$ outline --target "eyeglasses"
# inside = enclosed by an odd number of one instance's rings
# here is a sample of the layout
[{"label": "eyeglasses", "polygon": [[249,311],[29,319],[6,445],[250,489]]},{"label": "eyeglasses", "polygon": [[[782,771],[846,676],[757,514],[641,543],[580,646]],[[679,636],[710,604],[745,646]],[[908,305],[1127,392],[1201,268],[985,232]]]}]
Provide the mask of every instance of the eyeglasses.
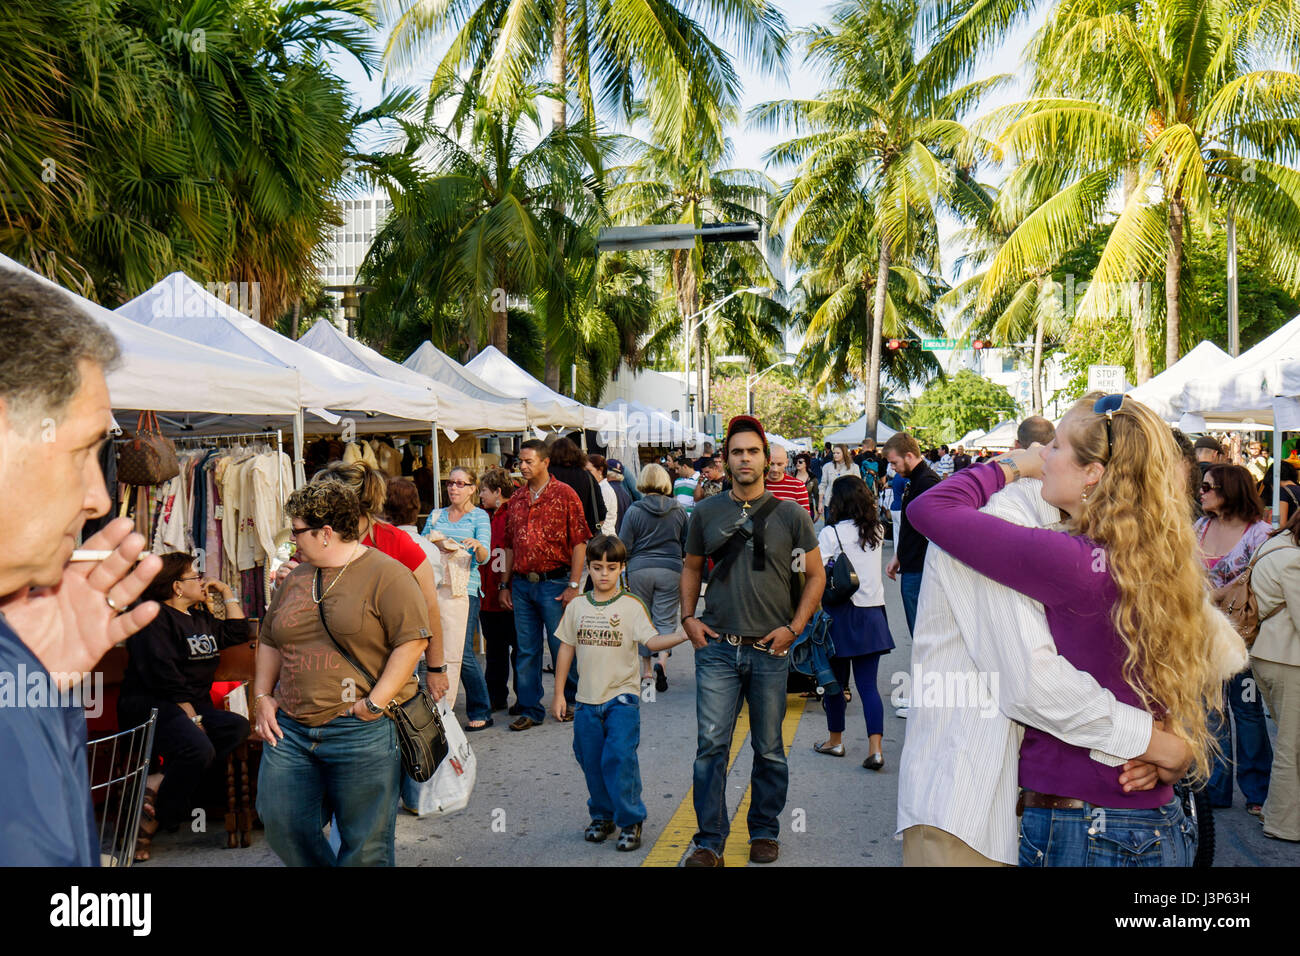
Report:
[{"label": "eyeglasses", "polygon": [[190,576],[182,576],[176,580],[182,581],[201,580],[203,575],[192,575]]},{"label": "eyeglasses", "polygon": [[1212,485],[1207,482],[1202,482],[1200,486],[1200,491],[1202,494],[1213,491],[1217,491],[1217,487]]},{"label": "eyeglasses", "polygon": [[1120,393],[1113,393],[1102,397],[1096,401],[1093,408],[1094,414],[1106,414],[1106,426],[1108,447],[1107,458],[1109,458],[1113,450],[1113,436],[1112,425],[1114,412],[1122,407],[1124,395]]},{"label": "eyeglasses", "polygon": [[474,487],[474,483],[466,481],[447,481],[448,487],[464,488],[469,487]]},{"label": "eyeglasses", "polygon": [[302,534],[319,530],[319,528],[305,527],[301,528],[290,528],[290,536],[296,540]]}]

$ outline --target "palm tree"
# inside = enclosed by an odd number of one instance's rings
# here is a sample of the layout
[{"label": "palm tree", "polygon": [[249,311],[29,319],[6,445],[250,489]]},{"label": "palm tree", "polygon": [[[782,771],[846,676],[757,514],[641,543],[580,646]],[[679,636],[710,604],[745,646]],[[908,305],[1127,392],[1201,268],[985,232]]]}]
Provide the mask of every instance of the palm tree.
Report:
[{"label": "palm tree", "polygon": [[1031,385],[1033,414],[1042,415],[1044,406],[1042,388],[1045,342],[1063,337],[1069,330],[1060,285],[1053,278],[1051,269],[1060,263],[1040,263],[1026,269],[993,299],[980,299],[988,265],[1019,222],[1032,212],[1018,207],[1016,200],[1023,192],[1017,188],[1018,176],[1033,172],[1029,166],[1014,171],[1005,187],[988,208],[982,211],[970,226],[958,233],[953,241],[969,250],[956,262],[958,273],[969,273],[939,300],[942,309],[954,308],[963,329],[962,338],[991,337],[1000,343],[1018,342],[1028,337],[1033,339]]},{"label": "palm tree", "polygon": [[795,138],[768,151],[769,159],[798,167],[774,217],[774,228],[792,230],[788,256],[795,265],[830,271],[810,281],[813,289],[836,285],[840,294],[827,297],[825,318],[809,328],[820,328],[849,312],[857,289],[868,276],[873,283],[869,336],[862,346],[868,437],[874,437],[879,415],[880,375],[883,339],[889,310],[891,276],[898,275],[908,288],[920,291],[922,277],[939,274],[937,215],[944,205],[961,210],[979,197],[969,173],[984,147],[958,120],[981,95],[1004,81],[1000,76],[945,92],[927,83],[916,62],[913,41],[918,16],[916,0],[851,0],[835,7],[830,26],[803,31],[808,57],[838,82],[814,100],[785,100],[762,104],[751,112],[751,123],[766,128],[791,127]]},{"label": "palm tree", "polygon": [[[392,170],[394,211],[376,238],[361,274],[380,287],[369,299],[379,318],[389,312],[399,325],[414,316],[434,324],[434,342],[456,341],[471,357],[487,342],[507,353],[509,313],[526,299],[545,301],[548,288],[553,297],[567,294],[555,284],[556,244],[582,227],[556,210],[562,204],[583,212],[600,204],[588,191],[590,171],[601,167],[600,144],[579,124],[539,137],[541,119],[534,91],[526,91],[506,109],[494,110],[474,88],[456,83],[427,102],[424,123],[410,126],[404,152],[413,163]],[[447,129],[436,127],[431,120],[440,104],[455,96],[460,109]],[[432,176],[418,172],[420,163],[434,169]],[[536,315],[539,302],[533,300],[525,310]]]},{"label": "palm tree", "polygon": [[[729,56],[713,39],[734,39],[748,62],[766,71],[784,65],[786,21],[770,0],[699,0],[688,5],[667,0],[643,0],[630,4],[578,0],[550,3],[533,0],[384,0],[381,6],[392,28],[385,56],[399,70],[419,64],[429,47],[454,31],[450,46],[434,71],[435,86],[451,76],[465,76],[496,108],[514,98],[523,85],[538,80],[549,60],[554,127],[566,125],[568,105],[575,95],[589,126],[596,128],[598,105],[614,118],[628,118],[638,97],[650,103],[653,126],[675,148],[702,132],[720,141],[725,123],[721,111],[738,104],[740,88]],[[702,120],[708,128],[703,130],[693,125]]]},{"label": "palm tree", "polygon": [[[1263,250],[1274,277],[1292,293],[1300,291],[1300,179],[1294,118],[1300,106],[1296,14],[1291,3],[1206,0],[1197,3],[1148,0],[1060,0],[1033,47],[1037,73],[1032,98],[994,113],[991,119],[1010,155],[1033,167],[1036,175],[1020,177],[1021,205],[1034,211],[1018,223],[990,264],[979,296],[983,304],[1076,246],[1109,217],[1116,195],[1122,204],[1078,313],[1083,322],[1103,320],[1125,310],[1134,283],[1163,273],[1166,368],[1181,354],[1182,277],[1188,228],[1210,231],[1216,212],[1234,215],[1241,241]],[[1138,380],[1150,374],[1138,351]],[[1144,327],[1134,333],[1145,341]]]},{"label": "palm tree", "polygon": [[[623,150],[631,161],[610,171],[609,203],[614,216],[624,223],[685,224],[699,230],[708,222],[753,222],[765,227],[776,183],[759,171],[741,168],[718,168],[729,151],[728,140],[710,140],[701,134],[689,147],[680,150],[662,141],[648,142],[623,136]],[[701,311],[709,277],[744,279],[742,285],[716,288],[713,302],[738,288],[777,285],[761,246],[755,243],[728,243],[725,250],[705,252],[707,246],[699,236],[690,248],[668,250],[667,286],[679,312],[673,325],[659,330],[655,343],[669,343],[687,318]],[[694,351],[702,411],[708,409],[708,335],[691,335],[684,348]],[[748,294],[736,298],[748,302],[749,314],[756,317],[771,312],[771,304],[764,306],[751,301],[760,297]],[[721,316],[735,322],[743,318],[745,305],[739,302]]]}]

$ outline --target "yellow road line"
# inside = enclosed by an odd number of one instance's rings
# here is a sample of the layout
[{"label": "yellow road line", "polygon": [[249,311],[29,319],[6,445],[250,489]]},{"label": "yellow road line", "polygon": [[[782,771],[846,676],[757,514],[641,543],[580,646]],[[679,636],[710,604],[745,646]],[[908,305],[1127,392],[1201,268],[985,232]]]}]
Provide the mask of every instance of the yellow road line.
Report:
[{"label": "yellow road line", "polygon": [[[692,785],[641,865],[649,867],[674,867],[679,864],[695,832],[697,823],[694,811]],[[742,824],[750,806],[751,798],[750,786],[748,784],[732,819],[731,832],[723,855],[728,866],[745,866],[748,861],[747,830],[738,833],[738,824]],[[781,728],[787,757],[807,701],[800,696],[788,699],[787,712]],[[727,770],[729,776],[749,731],[748,709],[746,703],[738,716],[729,751]]]},{"label": "yellow road line", "polygon": [[[680,862],[696,830],[696,821],[693,803],[693,785],[687,792],[641,865],[647,867],[676,867]],[[727,765],[729,773],[749,732],[748,709],[745,703],[738,715],[731,742]]]},{"label": "yellow road line", "polygon": [[[745,822],[751,801],[751,786],[747,785],[741,800],[732,819],[730,832],[723,856],[726,867],[747,866],[749,857],[748,832]],[[788,757],[796,731],[808,700],[801,696],[796,696],[787,700],[787,710],[782,726],[782,737],[785,755]]]}]

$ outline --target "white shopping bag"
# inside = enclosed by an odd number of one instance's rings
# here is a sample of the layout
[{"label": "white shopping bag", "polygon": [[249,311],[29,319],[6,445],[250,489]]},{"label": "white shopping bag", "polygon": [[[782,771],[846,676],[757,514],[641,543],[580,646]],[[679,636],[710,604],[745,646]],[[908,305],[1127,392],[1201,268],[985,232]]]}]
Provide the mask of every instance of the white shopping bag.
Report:
[{"label": "white shopping bag", "polygon": [[420,783],[403,774],[401,798],[403,807],[418,816],[437,814],[449,814],[464,808],[468,803],[476,781],[476,757],[466,735],[451,710],[442,701],[438,705],[449,747],[448,753],[430,780]]}]

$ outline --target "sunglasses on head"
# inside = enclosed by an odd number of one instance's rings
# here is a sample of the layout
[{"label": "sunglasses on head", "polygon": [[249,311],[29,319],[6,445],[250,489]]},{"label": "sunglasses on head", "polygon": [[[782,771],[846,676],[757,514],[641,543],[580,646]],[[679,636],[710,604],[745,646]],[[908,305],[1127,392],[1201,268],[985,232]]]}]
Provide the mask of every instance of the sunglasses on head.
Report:
[{"label": "sunglasses on head", "polygon": [[1120,393],[1114,393],[1100,397],[1093,406],[1094,414],[1104,414],[1106,418],[1106,427],[1108,448],[1107,457],[1109,458],[1113,449],[1113,433],[1112,426],[1114,412],[1118,411],[1122,406],[1124,395]]}]

